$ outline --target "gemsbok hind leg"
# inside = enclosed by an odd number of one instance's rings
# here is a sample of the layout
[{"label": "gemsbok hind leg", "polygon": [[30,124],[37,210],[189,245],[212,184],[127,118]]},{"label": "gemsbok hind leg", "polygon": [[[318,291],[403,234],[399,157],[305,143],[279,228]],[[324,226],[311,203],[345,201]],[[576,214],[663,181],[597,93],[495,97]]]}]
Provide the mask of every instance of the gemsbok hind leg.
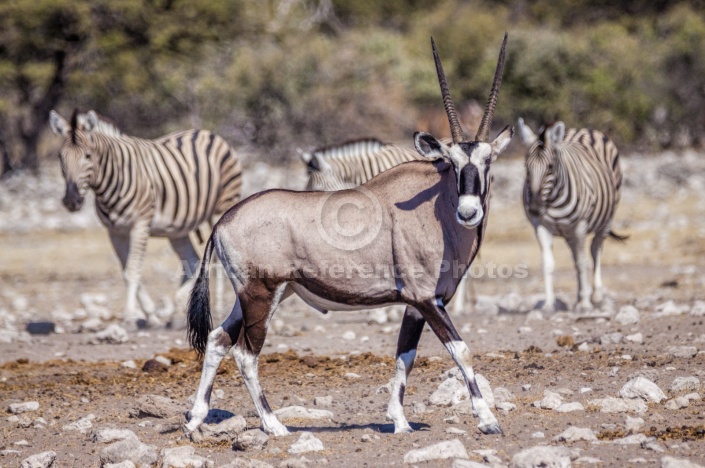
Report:
[{"label": "gemsbok hind leg", "polygon": [[208,415],[211,394],[217,370],[222,360],[240,336],[243,322],[240,302],[237,298],[231,313],[226,319],[221,326],[210,332],[208,336],[201,376],[194,403],[192,408],[187,415],[188,422],[185,426],[186,430],[190,432],[195,430],[204,420]]},{"label": "gemsbok hind leg", "polygon": [[402,322],[398,340],[396,355],[396,369],[394,381],[392,387],[390,400],[388,406],[387,417],[394,421],[394,433],[408,433],[413,432],[404,414],[403,402],[407,379],[413,367],[419,341],[426,322],[417,309],[407,305]]},{"label": "gemsbok hind leg", "polygon": [[471,353],[453,325],[443,304],[438,300],[433,302],[418,304],[417,307],[434,332],[449,352],[463,375],[470,394],[473,409],[480,419],[478,427],[483,434],[501,434],[502,432],[498,422],[481,393],[471,364]]},{"label": "gemsbok hind leg", "polygon": [[285,292],[287,285],[282,283],[273,291],[269,291],[262,285],[248,287],[249,291],[242,295],[243,322],[244,328],[233,350],[233,354],[246,386],[262,422],[264,431],[275,436],[289,435],[289,431],[277,418],[272,411],[263,392],[258,379],[258,358],[265,340],[270,319]]}]

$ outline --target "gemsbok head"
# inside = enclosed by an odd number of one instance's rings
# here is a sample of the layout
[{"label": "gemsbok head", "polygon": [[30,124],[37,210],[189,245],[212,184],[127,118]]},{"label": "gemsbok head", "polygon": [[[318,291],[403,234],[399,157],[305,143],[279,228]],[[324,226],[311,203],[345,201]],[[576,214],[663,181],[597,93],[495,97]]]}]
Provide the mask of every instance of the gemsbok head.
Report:
[{"label": "gemsbok head", "polygon": [[[452,323],[446,309],[462,277],[479,250],[488,220],[491,164],[509,142],[514,130],[509,126],[490,142],[489,133],[500,87],[507,39],[505,34],[490,95],[476,139],[468,142],[463,136],[435,45],[433,49],[440,88],[453,133],[452,143],[444,144],[428,133],[415,134],[416,149],[426,158],[399,164],[356,188],[331,192],[272,190],[254,195],[231,208],[216,225],[207,244],[198,278],[192,292],[188,313],[188,334],[192,347],[205,356],[199,385],[185,430],[195,431],[207,416],[212,385],[221,359],[231,350],[266,431],[275,435],[289,434],[268,405],[257,377],[258,357],[266,337],[268,325],[279,303],[294,292],[317,311],[356,310],[396,304],[406,304],[396,351],[396,371],[387,416],[393,421],[395,434],[413,431],[403,412],[403,397],[423,328],[427,323],[449,352],[464,376],[481,432],[491,434],[501,433],[499,423],[483,398],[471,366],[471,354]],[[217,328],[212,330],[208,288],[209,266],[214,250],[229,276],[237,296],[231,315]]]}]

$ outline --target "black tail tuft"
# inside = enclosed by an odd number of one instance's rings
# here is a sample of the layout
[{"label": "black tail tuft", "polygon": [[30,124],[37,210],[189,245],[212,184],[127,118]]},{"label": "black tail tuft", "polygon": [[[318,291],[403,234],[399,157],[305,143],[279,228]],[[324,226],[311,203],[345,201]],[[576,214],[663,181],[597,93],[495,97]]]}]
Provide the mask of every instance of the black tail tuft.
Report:
[{"label": "black tail tuft", "polygon": [[213,250],[213,236],[212,234],[207,243],[202,261],[199,275],[192,290],[188,305],[187,322],[187,328],[188,338],[192,348],[196,350],[200,358],[205,354],[208,337],[208,335],[212,329],[212,320],[210,307],[209,286],[209,266]]},{"label": "black tail tuft", "polygon": [[611,239],[621,242],[624,242],[629,239],[630,235],[620,235],[610,230],[608,234]]}]

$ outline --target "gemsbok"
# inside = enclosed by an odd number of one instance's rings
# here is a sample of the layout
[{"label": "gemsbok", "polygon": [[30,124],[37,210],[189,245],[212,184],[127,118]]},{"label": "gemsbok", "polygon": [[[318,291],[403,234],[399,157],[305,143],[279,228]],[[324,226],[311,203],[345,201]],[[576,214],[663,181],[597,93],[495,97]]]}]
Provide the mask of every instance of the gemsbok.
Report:
[{"label": "gemsbok", "polygon": [[[453,325],[445,308],[460,280],[480,249],[488,219],[491,164],[510,142],[514,129],[507,125],[492,142],[488,139],[503,72],[507,37],[505,33],[489,98],[475,140],[465,140],[436,48],[432,41],[433,54],[444,104],[452,132],[452,143],[446,145],[427,133],[414,134],[415,146],[425,160],[404,163],[384,172],[358,188],[331,192],[300,192],[272,190],[255,194],[223,214],[208,240],[199,275],[192,292],[188,314],[188,332],[191,345],[204,359],[200,381],[193,406],[187,416],[186,431],[193,431],[206,419],[213,382],[220,362],[234,344],[233,354],[266,432],[277,436],[289,434],[271,410],[258,381],[258,360],[272,315],[281,300],[294,292],[318,311],[352,310],[396,304],[406,304],[396,351],[396,370],[387,415],[394,423],[394,433],[412,432],[403,411],[403,397],[423,328],[427,322],[455,361],[464,376],[482,433],[501,434],[499,423],[481,394],[471,364],[471,353]],[[209,263],[215,250],[238,296],[229,317],[212,332],[208,286]]]}]

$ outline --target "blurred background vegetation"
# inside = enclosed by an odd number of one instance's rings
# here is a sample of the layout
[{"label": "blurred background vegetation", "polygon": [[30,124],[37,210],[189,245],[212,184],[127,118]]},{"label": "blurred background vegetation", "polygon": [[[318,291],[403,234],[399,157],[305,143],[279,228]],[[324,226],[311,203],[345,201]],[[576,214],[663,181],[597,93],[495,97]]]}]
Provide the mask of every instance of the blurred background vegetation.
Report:
[{"label": "blurred background vegetation", "polygon": [[93,110],[113,118],[127,134],[152,138],[177,129],[196,127],[213,129],[248,156],[244,159],[283,163],[296,159],[295,148],[322,145],[362,136],[376,136],[388,141],[410,141],[414,129],[437,129],[438,114],[445,125],[428,39],[436,38],[454,97],[472,136],[479,107],[484,105],[503,32],[510,32],[507,66],[495,122],[497,128],[522,117],[535,126],[558,118],[573,126],[587,126],[603,130],[625,148],[659,149],[705,145],[705,1],[665,0],[234,0],[3,0],[0,4],[0,148],[3,173],[40,167],[42,160],[55,157],[59,141],[48,133],[48,112],[54,107],[68,119],[74,107]]}]

